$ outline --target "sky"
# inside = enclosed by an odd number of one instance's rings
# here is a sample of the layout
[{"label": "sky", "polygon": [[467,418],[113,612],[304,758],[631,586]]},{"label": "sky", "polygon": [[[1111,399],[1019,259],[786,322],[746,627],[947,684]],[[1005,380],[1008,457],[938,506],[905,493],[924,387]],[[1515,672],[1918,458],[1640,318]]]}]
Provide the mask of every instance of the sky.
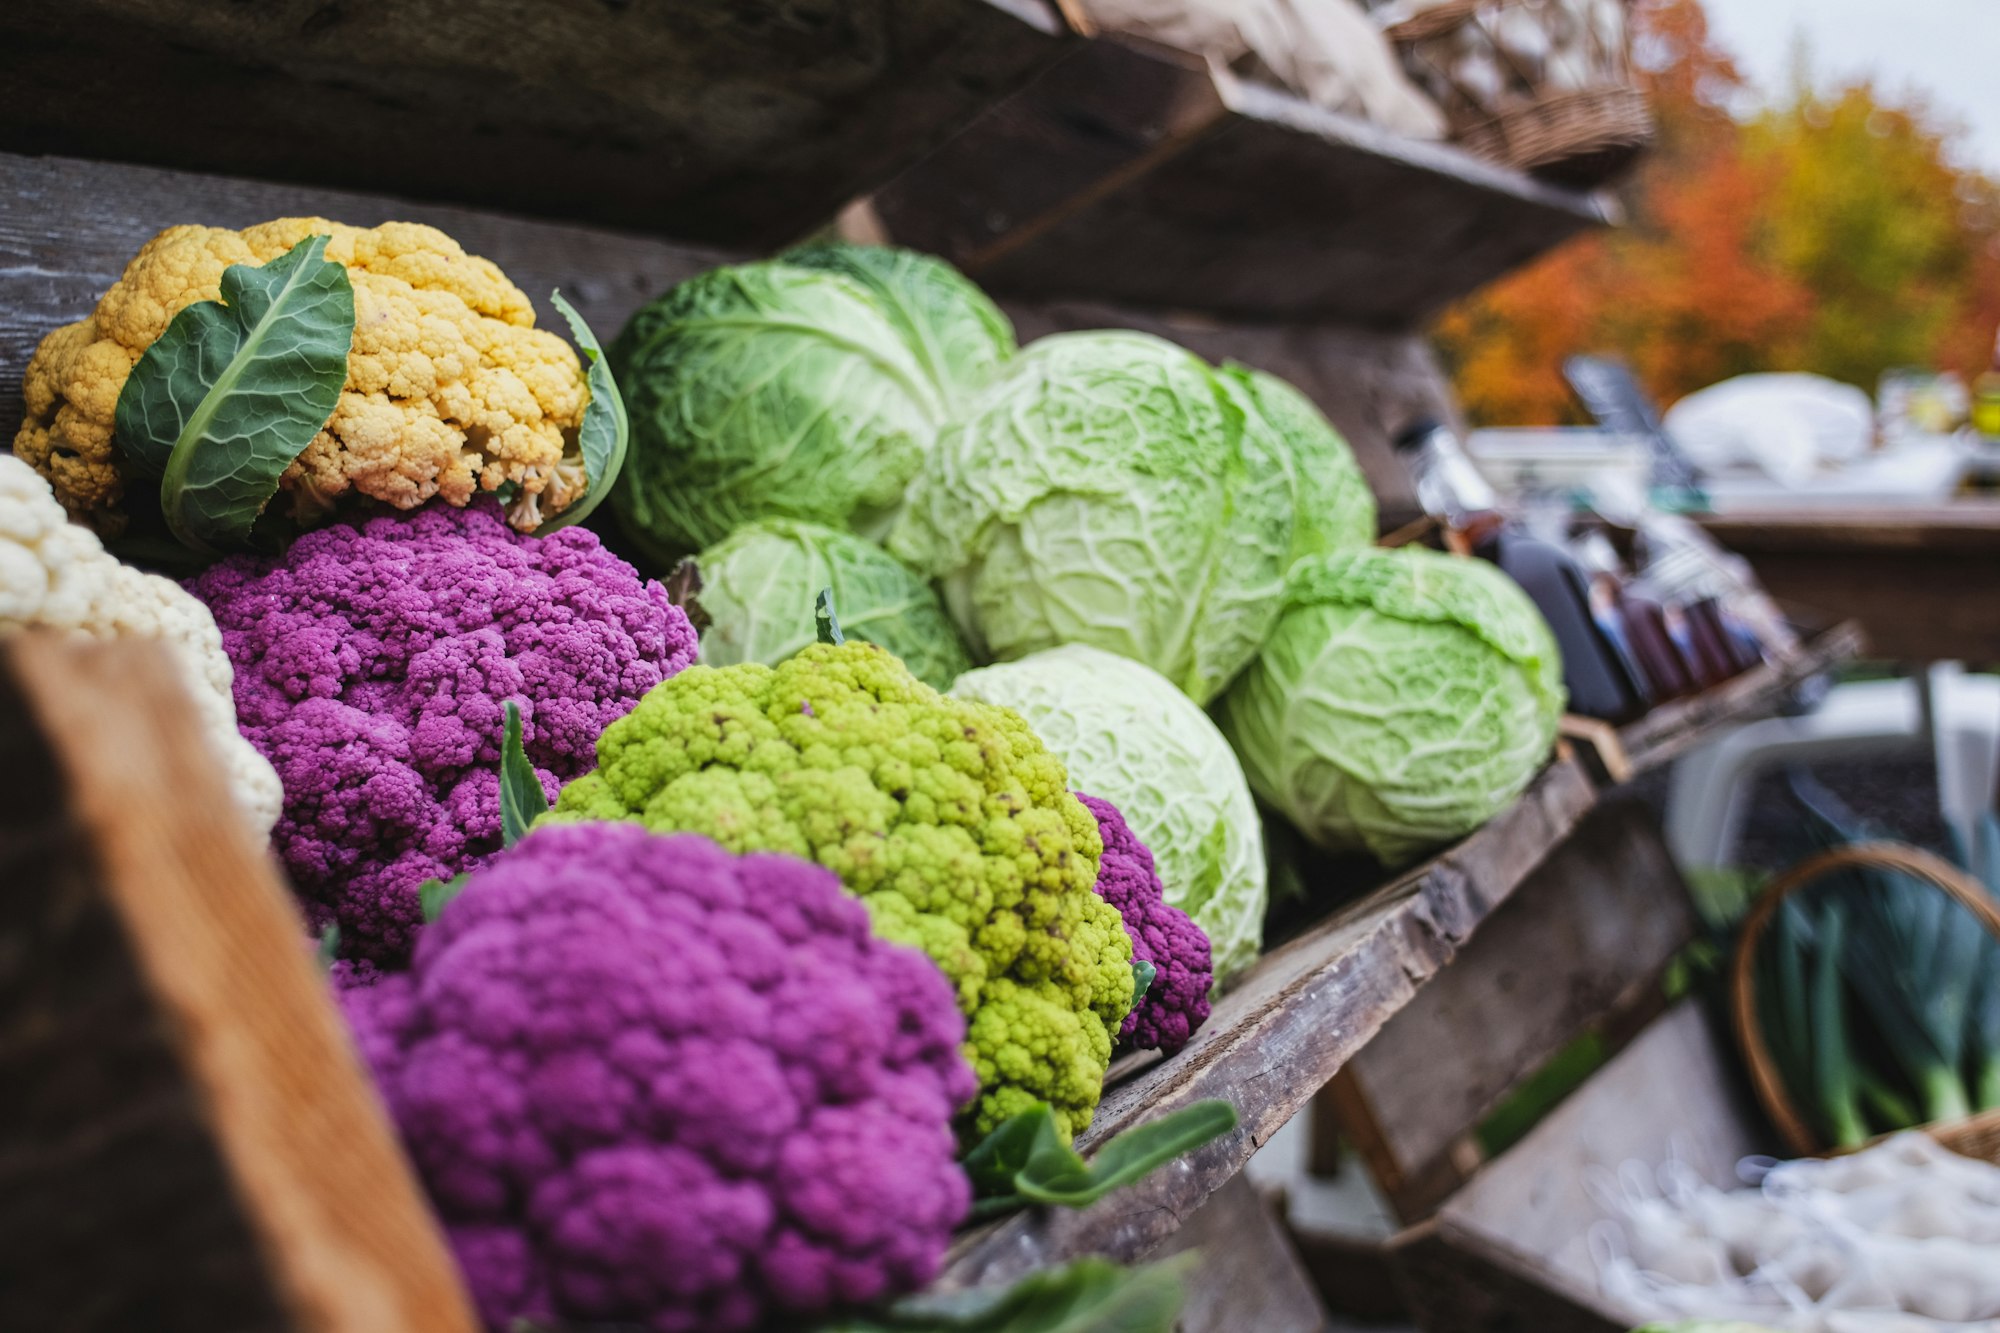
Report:
[{"label": "sky", "polygon": [[1797,35],[1806,37],[1814,85],[1822,86],[1859,74],[1871,74],[1889,95],[1920,89],[1935,107],[1970,130],[1960,149],[1962,162],[2000,179],[2000,0],[1703,0],[1713,34],[1759,88],[1775,96],[1790,85]]}]

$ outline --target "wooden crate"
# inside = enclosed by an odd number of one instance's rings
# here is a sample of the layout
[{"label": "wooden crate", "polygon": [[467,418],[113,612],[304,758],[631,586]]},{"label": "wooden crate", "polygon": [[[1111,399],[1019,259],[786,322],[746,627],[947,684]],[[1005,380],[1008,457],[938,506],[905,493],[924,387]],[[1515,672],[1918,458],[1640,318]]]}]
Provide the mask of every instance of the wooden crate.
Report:
[{"label": "wooden crate", "polygon": [[1487,1165],[1429,1219],[1395,1238],[1390,1254],[1409,1309],[1426,1333],[1508,1333],[1526,1328],[1555,1333],[1621,1333],[1644,1321],[1647,1312],[1621,1308],[1600,1294],[1588,1233],[1606,1215],[1590,1189],[1591,1176],[1635,1163],[1654,1169],[1672,1157],[1718,1188],[1734,1185],[1737,1161],[1777,1146],[1743,1092],[1732,1049],[1696,1002],[1686,1000],[1660,1017],[1519,1143]]},{"label": "wooden crate", "polygon": [[303,921],[267,859],[239,823],[228,787],[164,648],[144,641],[94,642],[23,633],[0,642],[0,1048],[0,1329],[283,1331],[303,1333],[471,1333],[476,1325],[444,1243],[309,954]]},{"label": "wooden crate", "polygon": [[[1753,1108],[1732,1051],[1705,1011],[1690,999],[1664,1008],[1663,975],[1696,928],[1694,913],[1648,808],[1626,798],[1601,804],[1444,970],[1341,1071],[1315,1106],[1316,1152],[1331,1155],[1336,1137],[1355,1148],[1407,1229],[1379,1244],[1304,1232],[1297,1237],[1310,1270],[1392,1283],[1406,1315],[1436,1333],[1496,1333],[1520,1329],[1612,1333],[1642,1322],[1643,1311],[1617,1309],[1600,1296],[1587,1235],[1604,1216],[1590,1178],[1633,1161],[1655,1168],[1672,1154],[1714,1184],[1728,1185],[1739,1158],[1776,1145]],[[1475,1133],[1483,1121],[1554,1056],[1588,1033],[1615,1054],[1521,1139],[1486,1161]],[[1339,1290],[1322,1288],[1328,1302],[1341,1309]]]},{"label": "wooden crate", "polygon": [[1661,975],[1697,929],[1693,911],[1647,807],[1626,799],[1600,806],[1484,925],[1455,961],[1385,1025],[1328,1086],[1325,1128],[1337,1127],[1360,1153],[1394,1211],[1405,1224],[1424,1219],[1480,1169],[1475,1127],[1554,1054],[1588,1031],[1615,1045],[1659,1009]]}]

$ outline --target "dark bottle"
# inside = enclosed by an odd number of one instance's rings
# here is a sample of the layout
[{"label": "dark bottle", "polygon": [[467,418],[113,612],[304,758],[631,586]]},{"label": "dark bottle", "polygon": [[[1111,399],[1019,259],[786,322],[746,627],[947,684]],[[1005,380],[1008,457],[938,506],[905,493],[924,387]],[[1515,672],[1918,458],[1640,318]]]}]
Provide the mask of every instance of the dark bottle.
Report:
[{"label": "dark bottle", "polygon": [[1696,692],[1698,687],[1679,646],[1669,628],[1667,609],[1643,584],[1635,583],[1624,588],[1620,604],[1632,653],[1656,702],[1678,699]]},{"label": "dark bottle", "polygon": [[1643,689],[1619,653],[1607,639],[1592,613],[1590,584],[1577,562],[1559,547],[1510,526],[1499,512],[1497,497],[1467,457],[1450,429],[1425,419],[1407,429],[1395,440],[1425,511],[1449,529],[1466,535],[1475,555],[1491,561],[1523,588],[1546,619],[1560,649],[1570,711],[1617,724],[1643,714],[1648,704]]},{"label": "dark bottle", "polygon": [[1759,665],[1763,659],[1761,644],[1724,605],[1721,586],[1696,548],[1681,545],[1663,550],[1646,568],[1645,581],[1665,605],[1678,606],[1685,623],[1682,639],[1685,657],[1702,688],[1719,684]]}]

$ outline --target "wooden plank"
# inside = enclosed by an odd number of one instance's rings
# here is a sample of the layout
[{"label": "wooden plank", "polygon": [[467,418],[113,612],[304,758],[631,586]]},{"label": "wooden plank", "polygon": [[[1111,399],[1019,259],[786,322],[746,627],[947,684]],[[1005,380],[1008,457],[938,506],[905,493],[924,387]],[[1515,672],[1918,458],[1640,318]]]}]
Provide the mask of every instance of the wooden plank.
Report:
[{"label": "wooden plank", "polygon": [[0,149],[104,158],[358,189],[604,223],[732,247],[771,248],[825,224],[852,196],[876,187],[1060,54],[1073,39],[1045,0],[654,0],[641,4],[579,0],[283,0],[232,6],[196,0],[12,0],[0,8]]},{"label": "wooden plank", "polygon": [[545,325],[555,316],[545,302],[551,288],[560,288],[607,343],[637,306],[687,276],[730,259],[725,254],[612,231],[528,220],[475,210],[416,203],[394,198],[61,158],[29,158],[0,153],[0,425],[8,442],[22,417],[20,380],[36,345],[52,328],[84,318],[142,244],[169,224],[186,223],[239,227],[283,216],[318,215],[362,226],[395,219],[429,223],[450,233],[470,251],[493,260],[538,304]]},{"label": "wooden plank", "polygon": [[1716,729],[1774,714],[1796,698],[1802,686],[1861,653],[1869,641],[1859,625],[1847,621],[1810,639],[1790,661],[1771,662],[1692,697],[1656,708],[1618,733],[1633,772],[1640,773],[1657,767],[1708,739]]},{"label": "wooden plank", "polygon": [[1397,330],[1413,330],[1444,305],[1576,233],[1609,220],[1608,204],[1482,161],[1448,145],[1412,141],[1142,42],[1110,36],[1084,45],[875,196],[876,210],[898,240],[946,255],[995,291],[1028,298],[1090,298],[1155,308],[1191,309],[1263,319],[1310,319]]},{"label": "wooden plank", "polygon": [[239,826],[228,790],[162,648],[142,641],[91,642],[30,634],[11,637],[0,655],[0,1002],[0,1296],[0,1328],[306,1330],[316,1333],[472,1333],[475,1323],[445,1246],[308,953],[303,922],[263,854]]},{"label": "wooden plank", "polygon": [[1555,1274],[1575,1288],[1595,1289],[1598,1274],[1588,1249],[1588,1232],[1606,1214],[1587,1187],[1591,1177],[1637,1162],[1653,1168],[1673,1157],[1713,1185],[1734,1186],[1737,1161],[1773,1147],[1742,1091],[1733,1051],[1718,1037],[1696,1000],[1687,1000],[1670,1010],[1506,1153],[1488,1165],[1437,1214],[1441,1222],[1535,1258],[1535,1270]]},{"label": "wooden plank", "polygon": [[1545,1270],[1535,1256],[1483,1232],[1464,1230],[1439,1217],[1398,1237],[1388,1251],[1408,1315],[1427,1333],[1625,1333],[1636,1321],[1601,1298],[1594,1287]]},{"label": "wooden plank", "polygon": [[1720,541],[1746,558],[1773,595],[1859,621],[1878,655],[1906,662],[1960,660],[1980,664],[2000,663],[2000,612],[1990,594],[2000,576],[2000,503],[1969,500],[1934,506],[1732,512],[1703,519],[1704,526]]},{"label": "wooden plank", "polygon": [[1094,1121],[1078,1142],[1086,1153],[1121,1130],[1200,1098],[1225,1097],[1239,1107],[1240,1123],[1234,1132],[1087,1209],[1024,1212],[971,1233],[958,1243],[944,1282],[954,1288],[1007,1280],[1042,1265],[1089,1252],[1130,1260],[1151,1252],[1224,1183],[1459,950],[1475,929],[1569,833],[1593,802],[1592,786],[1574,761],[1562,757],[1545,769],[1517,804],[1452,848],[1337,912],[1312,930],[1269,953],[1216,1005],[1210,1021],[1178,1056],[1146,1066],[1108,1089]]},{"label": "wooden plank", "polygon": [[1322,1102],[1363,1155],[1388,1200],[1405,1223],[1425,1217],[1464,1181],[1457,1146],[1522,1080],[1611,1013],[1649,1002],[1667,965],[1696,931],[1695,915],[1649,809],[1633,799],[1600,805],[1491,917],[1453,963],[1421,990],[1335,1078]]},{"label": "wooden plank", "polygon": [[1245,1175],[1238,1175],[1215,1192],[1157,1252],[1156,1258],[1196,1250],[1200,1259],[1185,1281],[1186,1295],[1177,1333],[1237,1333],[1244,1329],[1261,1333],[1320,1333],[1329,1318],[1301,1261],[1268,1200],[1261,1196]]}]

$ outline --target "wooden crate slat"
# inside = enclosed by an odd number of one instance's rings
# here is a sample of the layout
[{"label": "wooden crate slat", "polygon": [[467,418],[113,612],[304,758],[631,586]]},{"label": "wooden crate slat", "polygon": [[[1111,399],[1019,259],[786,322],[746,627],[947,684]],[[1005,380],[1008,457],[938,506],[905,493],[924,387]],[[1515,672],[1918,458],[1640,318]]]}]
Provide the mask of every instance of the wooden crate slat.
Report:
[{"label": "wooden crate slat", "polygon": [[1237,1130],[1087,1209],[1021,1213],[969,1235],[958,1244],[945,1282],[962,1287],[1007,1280],[1037,1267],[1087,1252],[1130,1260],[1150,1252],[1244,1164],[1455,952],[1476,927],[1572,829],[1594,800],[1591,784],[1573,760],[1559,759],[1543,772],[1516,805],[1458,844],[1269,954],[1219,1000],[1208,1023],[1182,1052],[1108,1089],[1094,1121],[1078,1142],[1085,1154],[1112,1134],[1191,1101],[1220,1096],[1236,1103],[1241,1119]]},{"label": "wooden crate slat", "polygon": [[199,0],[12,0],[0,9],[0,149],[106,158],[398,194],[605,223],[734,247],[775,247],[826,223],[848,199],[881,183],[1056,56],[1074,39],[1044,0],[651,0],[643,4],[558,0],[278,0],[252,5],[218,5]]},{"label": "wooden crate slat", "polygon": [[1657,1001],[1659,977],[1697,928],[1692,906],[1648,808],[1628,800],[1600,805],[1484,925],[1476,938],[1337,1075],[1325,1104],[1346,1128],[1402,1220],[1410,1223],[1428,1214],[1464,1181],[1454,1149],[1507,1094],[1570,1041],[1612,1013]]},{"label": "wooden crate slat", "polygon": [[[1589,1252],[1589,1229],[1606,1214],[1589,1187],[1595,1173],[1614,1173],[1636,1161],[1654,1168],[1671,1157],[1714,1186],[1732,1187],[1739,1159],[1772,1148],[1745,1094],[1733,1054],[1695,1000],[1685,1000],[1666,1013],[1511,1149],[1489,1164],[1437,1214],[1435,1233],[1447,1246],[1490,1257],[1498,1267],[1587,1310],[1593,1307],[1622,1318],[1617,1328],[1643,1321],[1644,1311],[1616,1311],[1596,1296],[1597,1267]],[[1522,1311],[1500,1304],[1490,1320],[1475,1318],[1452,1303],[1468,1294],[1444,1282],[1408,1284],[1421,1326],[1443,1333],[1522,1328]]]},{"label": "wooden crate slat", "polygon": [[559,287],[607,344],[636,307],[685,277],[731,259],[722,253],[604,229],[537,221],[472,209],[416,203],[396,198],[65,158],[33,158],[0,153],[0,427],[8,444],[21,419],[20,381],[36,345],[51,329],[85,318],[142,244],[166,226],[184,223],[239,227],[285,216],[320,216],[365,227],[389,220],[418,221],[442,228],[468,250],[495,261],[537,306],[540,325],[566,333],[546,298]]},{"label": "wooden crate slat", "polygon": [[475,1322],[444,1243],[312,960],[302,919],[269,862],[239,823],[227,786],[165,649],[143,640],[98,642],[26,632],[0,647],[0,987],[0,1303],[0,1327],[77,1329],[216,1329],[334,1333],[473,1333]]},{"label": "wooden crate slat", "polygon": [[1609,204],[1478,160],[1448,145],[1413,141],[1144,43],[1107,37],[1083,45],[875,195],[876,211],[898,241],[944,254],[995,291],[1027,298],[1086,298],[1168,309],[1196,309],[1257,319],[1318,319],[1376,328],[1413,329],[1446,304],[1576,233],[1609,220]]},{"label": "wooden crate slat", "polygon": [[1246,1175],[1239,1174],[1216,1191],[1161,1248],[1156,1258],[1197,1250],[1199,1258],[1183,1280],[1186,1296],[1176,1333],[1322,1333],[1329,1318],[1300,1257],[1281,1225],[1272,1201],[1262,1196]]}]

